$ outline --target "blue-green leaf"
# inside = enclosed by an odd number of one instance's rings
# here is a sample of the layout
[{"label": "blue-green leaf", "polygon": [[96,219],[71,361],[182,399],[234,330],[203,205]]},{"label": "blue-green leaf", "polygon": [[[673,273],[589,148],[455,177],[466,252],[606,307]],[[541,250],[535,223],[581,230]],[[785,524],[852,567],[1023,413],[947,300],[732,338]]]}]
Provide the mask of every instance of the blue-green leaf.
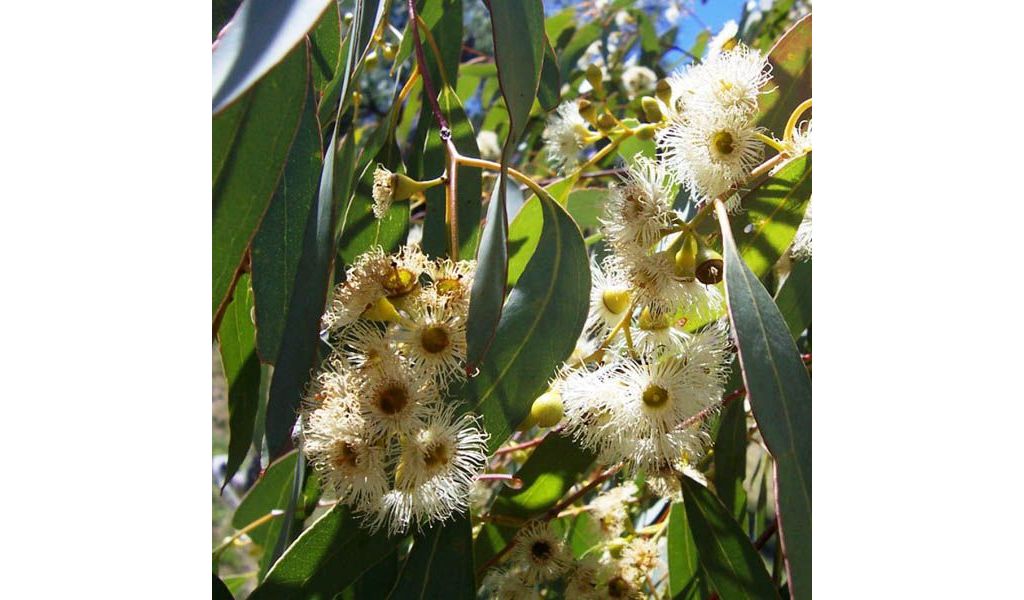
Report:
[{"label": "blue-green leaf", "polygon": [[698,599],[703,597],[697,593],[705,586],[700,573],[697,549],[687,519],[686,511],[682,502],[674,502],[671,507],[669,516],[667,536],[667,552],[669,572],[669,588],[671,597],[675,599]]},{"label": "blue-green leaf", "polygon": [[[783,130],[793,110],[802,102],[811,98],[812,15],[808,14],[789,29],[775,44],[769,52],[769,60],[772,65],[772,82],[770,91],[759,98],[759,113],[756,124],[766,127],[780,139],[786,134]],[[806,113],[802,118],[807,119],[810,113]]]},{"label": "blue-green leaf", "polygon": [[312,94],[308,94],[305,109],[280,182],[251,246],[252,275],[259,353],[264,362],[275,364],[285,332],[286,321],[293,299],[301,300],[301,286],[308,281],[308,274],[300,274],[298,270],[310,211],[314,209],[321,172],[323,165],[321,133],[316,118],[316,104]]},{"label": "blue-green leaf", "polygon": [[682,477],[683,498],[687,520],[698,554],[698,560],[709,581],[722,600],[766,600],[779,598],[760,556],[740,527],[730,516],[728,510],[702,485],[687,477]]},{"label": "blue-green leaf", "polygon": [[214,157],[212,249],[214,332],[241,267],[244,255],[277,186],[302,115],[308,87],[308,72],[305,45],[297,48],[257,86],[247,96],[242,114],[231,110],[214,118]]},{"label": "blue-green leaf", "polygon": [[472,529],[469,514],[459,514],[452,520],[437,524],[414,536],[412,549],[401,568],[400,575],[386,598],[395,600],[420,599],[471,600],[476,597],[472,549]]},{"label": "blue-green leaf", "polygon": [[249,274],[243,274],[236,285],[235,297],[226,311],[218,336],[220,354],[228,389],[230,439],[224,485],[233,477],[244,460],[252,442],[256,416],[259,405],[260,365],[256,350],[256,333],[251,314],[253,306],[253,293],[249,283]]},{"label": "blue-green leaf", "polygon": [[217,113],[234,101],[283,59],[303,38],[306,33],[314,26],[330,0],[245,0],[233,18],[225,27],[214,48],[212,60],[213,86],[213,112]]},{"label": "blue-green leaf", "polygon": [[353,583],[365,572],[393,551],[399,540],[380,532],[372,535],[352,516],[346,506],[339,503],[323,515],[300,535],[269,571],[266,577],[250,596],[250,600],[330,599]]},{"label": "blue-green leaf", "polygon": [[492,193],[481,235],[477,259],[477,266],[471,291],[471,298],[467,322],[467,371],[473,372],[491,346],[501,319],[508,272],[508,220],[506,208],[508,190],[515,186],[509,179],[507,173],[503,171]]},{"label": "blue-green leaf", "polygon": [[533,401],[545,388],[556,367],[571,353],[582,330],[589,306],[590,276],[588,257],[580,231],[565,209],[545,193],[540,199],[543,217],[543,227],[538,245],[524,272],[510,294],[496,332],[500,344],[495,344],[479,367],[479,373],[467,382],[465,395],[469,401],[469,408],[483,415],[486,430],[491,434],[490,449],[498,448],[528,413]]},{"label": "blue-green leaf", "polygon": [[775,459],[780,535],[786,555],[790,583],[794,598],[809,598],[811,587],[811,387],[809,377],[786,323],[768,292],[739,256],[724,210],[720,213],[725,263],[725,281],[730,316],[735,334],[742,373],[753,414],[766,445]]},{"label": "blue-green leaf", "polygon": [[538,516],[550,509],[564,496],[596,459],[593,453],[580,447],[569,438],[555,433],[549,433],[515,475],[524,483],[519,491],[508,487],[502,489],[491,508],[491,514],[511,517],[525,520]]},{"label": "blue-green leaf", "polygon": [[796,339],[810,325],[812,312],[812,260],[804,262],[793,262],[790,273],[776,294],[775,301],[792,334]]},{"label": "blue-green leaf", "polygon": [[539,0],[520,0],[513,2],[502,0],[485,0],[490,11],[496,62],[499,82],[509,115],[510,123],[509,141],[505,145],[515,145],[524,131],[531,108],[536,98],[542,70],[545,48],[543,3]]},{"label": "blue-green leaf", "polygon": [[336,143],[336,138],[333,133],[324,157],[319,189],[315,204],[307,215],[292,297],[289,304],[279,351],[272,378],[266,418],[266,437],[271,456],[275,457],[286,451],[291,443],[290,435],[302,394],[317,360],[320,319],[325,307],[333,252],[333,172]]},{"label": "blue-green leaf", "polygon": [[720,418],[714,446],[714,478],[715,488],[719,497],[730,510],[734,518],[740,520],[746,509],[746,494],[743,487],[743,482],[746,475],[746,461],[747,443],[746,416],[743,401],[733,401],[725,407]]}]

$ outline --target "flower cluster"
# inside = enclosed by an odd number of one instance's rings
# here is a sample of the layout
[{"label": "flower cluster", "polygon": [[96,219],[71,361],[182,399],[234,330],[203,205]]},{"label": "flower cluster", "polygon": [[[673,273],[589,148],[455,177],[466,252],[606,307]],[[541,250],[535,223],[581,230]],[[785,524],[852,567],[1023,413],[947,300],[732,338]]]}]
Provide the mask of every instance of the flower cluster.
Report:
[{"label": "flower cluster", "polygon": [[405,533],[413,523],[421,527],[467,509],[473,485],[487,458],[487,436],[472,415],[458,415],[454,403],[444,396],[452,383],[465,377],[466,330],[465,325],[474,263],[427,259],[416,246],[407,246],[391,257],[378,247],[364,254],[348,269],[346,280],[335,288],[321,324],[333,347],[310,388],[303,403],[301,445],[324,483],[336,493],[338,500],[353,507],[373,531],[384,527],[391,534]]},{"label": "flower cluster", "polygon": [[666,166],[695,197],[702,200],[709,200],[722,195],[744,180],[762,159],[764,148],[759,138],[760,131],[754,124],[758,111],[758,99],[771,79],[770,64],[759,51],[737,44],[733,48],[712,54],[704,62],[690,66],[668,79],[669,94],[664,95],[665,112],[670,118],[669,125],[658,132],[657,139],[662,158]]},{"label": "flower cluster", "polygon": [[548,521],[535,521],[522,528],[512,542],[511,560],[507,565],[489,574],[487,584],[493,598],[521,599],[541,598],[536,587],[563,578],[566,598],[581,599],[616,598],[640,598],[646,580],[663,562],[658,542],[638,534],[625,532],[632,529],[628,512],[638,493],[636,485],[629,482],[601,493],[584,509],[593,517],[588,521],[601,542],[574,560],[560,532]]}]

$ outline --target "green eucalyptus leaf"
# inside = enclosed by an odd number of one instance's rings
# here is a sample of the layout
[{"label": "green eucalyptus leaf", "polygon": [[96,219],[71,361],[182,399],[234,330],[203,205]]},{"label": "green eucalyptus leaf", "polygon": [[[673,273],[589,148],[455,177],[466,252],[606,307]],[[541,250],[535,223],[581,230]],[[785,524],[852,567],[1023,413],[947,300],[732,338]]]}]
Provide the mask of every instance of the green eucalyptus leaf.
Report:
[{"label": "green eucalyptus leaf", "polygon": [[212,62],[213,84],[213,113],[219,112],[244,93],[286,57],[288,53],[298,46],[307,32],[315,25],[328,4],[330,0],[277,0],[273,2],[254,0],[246,0],[223,30],[213,49]]},{"label": "green eucalyptus leaf", "polygon": [[[459,73],[463,31],[463,9],[461,0],[417,0],[417,13],[425,22],[438,46],[445,69],[445,78],[450,85],[455,85]],[[419,33],[431,79],[437,87],[442,85],[442,79],[439,74],[436,58],[424,34]],[[413,47],[412,22],[406,24],[406,31],[403,35],[395,59],[395,64],[401,64],[412,55]]]},{"label": "green eucalyptus leaf", "polygon": [[682,477],[683,499],[687,521],[698,553],[698,560],[707,578],[722,600],[744,599],[749,600],[763,600],[780,598],[773,585],[760,556],[740,527],[729,514],[729,510],[716,499],[707,488],[687,477]]},{"label": "green eucalyptus leaf", "polygon": [[[802,102],[811,97],[811,58],[812,50],[811,19],[812,15],[808,14],[795,24],[778,40],[769,53],[769,60],[772,66],[772,80],[769,86],[770,91],[760,97],[757,124],[767,128],[780,139],[786,134],[783,130],[793,110]],[[801,118],[808,118],[808,113]]]},{"label": "green eucalyptus leaf", "polygon": [[742,211],[730,218],[733,236],[743,260],[757,277],[763,278],[791,245],[811,198],[812,180],[812,159],[809,153],[789,161],[744,196],[741,201]]},{"label": "green eucalyptus leaf", "polygon": [[233,600],[233,596],[229,588],[216,574],[213,574],[212,589],[212,596],[213,600]]},{"label": "green eucalyptus leaf", "polygon": [[747,431],[744,404],[741,400],[733,400],[723,410],[720,418],[714,446],[714,482],[716,491],[719,497],[730,510],[733,517],[739,521],[746,512],[746,494],[743,487],[743,482],[746,475]]},{"label": "green eucalyptus leaf", "polygon": [[212,252],[214,332],[224,309],[231,289],[239,273],[245,253],[276,188],[298,128],[308,89],[308,65],[305,46],[300,45],[258,85],[246,96],[244,114],[228,111],[214,118],[214,156]]},{"label": "green eucalyptus leaf", "polygon": [[228,388],[229,422],[230,439],[224,485],[233,477],[244,460],[252,443],[254,427],[259,405],[260,363],[256,351],[256,331],[252,319],[253,297],[249,274],[242,274],[236,286],[235,297],[226,310],[218,336],[220,355]]},{"label": "green eucalyptus leaf", "polygon": [[559,70],[557,57],[546,35],[544,41],[544,56],[537,98],[542,108],[549,112],[557,107],[561,99],[561,76]]},{"label": "green eucalyptus leaf", "polygon": [[316,202],[309,211],[306,218],[291,300],[288,306],[283,333],[272,379],[266,413],[266,438],[271,457],[275,457],[285,452],[291,444],[291,431],[296,419],[301,397],[317,362],[320,322],[326,303],[333,253],[333,190],[336,138],[333,132],[322,162],[322,169]]},{"label": "green eucalyptus leaf", "polygon": [[507,194],[513,188],[518,189],[509,179],[507,172],[503,170],[493,191],[481,235],[467,321],[467,371],[472,373],[482,360],[492,344],[501,320],[508,270],[508,237]]},{"label": "green eucalyptus leaf", "polygon": [[472,527],[468,514],[459,514],[452,520],[434,525],[414,536],[412,549],[401,568],[400,575],[386,598],[398,600],[413,598],[423,599],[432,598],[443,598],[447,600],[472,599],[476,597],[476,591],[472,546]]},{"label": "green eucalyptus leaf", "polygon": [[490,512],[494,515],[506,516],[525,520],[539,516],[554,506],[580,478],[596,459],[596,455],[582,448],[567,437],[550,432],[517,472],[515,476],[523,482],[521,489],[503,488],[495,500]]},{"label": "green eucalyptus leaf", "polygon": [[536,98],[541,75],[545,51],[544,22],[544,10],[541,0],[520,0],[512,2],[504,0],[485,0],[490,11],[498,78],[508,111],[511,124],[508,145],[516,143],[524,131],[531,108]]},{"label": "green eucalyptus leaf", "polygon": [[250,600],[329,599],[333,598],[358,579],[365,572],[391,553],[400,540],[389,537],[382,532],[371,534],[352,516],[348,507],[339,503],[308,527],[273,565],[266,577],[250,596]]},{"label": "green eucalyptus leaf", "polygon": [[809,260],[805,262],[793,262],[790,273],[775,296],[775,301],[794,338],[799,337],[811,323],[812,299],[812,262]]},{"label": "green eucalyptus leaf", "polygon": [[285,332],[286,322],[293,299],[302,300],[295,293],[309,275],[298,272],[309,213],[315,206],[320,176],[323,165],[321,132],[316,120],[316,105],[312,94],[308,94],[305,109],[280,182],[251,245],[252,277],[259,353],[264,362],[275,364]]},{"label": "green eucalyptus leaf", "polygon": [[495,335],[497,341],[479,367],[479,373],[467,381],[465,396],[470,400],[469,409],[483,415],[486,430],[491,434],[489,446],[493,450],[502,444],[512,431],[527,415],[534,399],[546,388],[548,379],[560,363],[570,355],[582,330],[589,307],[590,277],[588,257],[580,231],[568,212],[545,193],[540,199],[543,215],[543,226],[537,248],[509,296]]},{"label": "green eucalyptus leaf", "polygon": [[580,228],[586,230],[598,230],[601,226],[600,220],[604,214],[609,192],[608,188],[585,188],[572,191],[568,198],[567,209]]},{"label": "green eucalyptus leaf", "polygon": [[679,599],[702,598],[697,593],[702,587],[706,587],[701,576],[697,550],[687,519],[685,508],[683,502],[674,502],[671,507],[669,516],[667,536],[667,553],[669,573],[669,590],[672,598]]},{"label": "green eucalyptus leaf", "polygon": [[341,49],[341,27],[338,3],[334,0],[323,13],[315,26],[309,33],[310,46],[311,70],[314,85],[318,96],[322,95],[327,85],[331,82],[342,67],[340,62],[342,58]]},{"label": "green eucalyptus leaf", "polygon": [[811,390],[810,379],[786,323],[768,292],[740,257],[728,223],[722,223],[727,299],[745,385],[753,414],[766,445],[776,462],[776,488],[781,538],[787,557],[787,570],[795,599],[810,597],[811,583]]}]

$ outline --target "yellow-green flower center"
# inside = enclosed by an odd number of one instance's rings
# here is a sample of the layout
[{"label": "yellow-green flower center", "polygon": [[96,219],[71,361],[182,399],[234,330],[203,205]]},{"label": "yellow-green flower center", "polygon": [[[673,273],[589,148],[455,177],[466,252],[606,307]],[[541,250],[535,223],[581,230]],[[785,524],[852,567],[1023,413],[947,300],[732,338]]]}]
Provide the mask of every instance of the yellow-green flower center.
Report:
[{"label": "yellow-green flower center", "polygon": [[660,386],[651,384],[643,391],[642,398],[643,403],[652,408],[659,408],[665,405],[669,399],[669,395],[667,390]]},{"label": "yellow-green flower center", "polygon": [[720,153],[726,155],[730,155],[734,150],[735,140],[731,133],[725,131],[721,131],[713,135],[712,142],[716,150]]}]

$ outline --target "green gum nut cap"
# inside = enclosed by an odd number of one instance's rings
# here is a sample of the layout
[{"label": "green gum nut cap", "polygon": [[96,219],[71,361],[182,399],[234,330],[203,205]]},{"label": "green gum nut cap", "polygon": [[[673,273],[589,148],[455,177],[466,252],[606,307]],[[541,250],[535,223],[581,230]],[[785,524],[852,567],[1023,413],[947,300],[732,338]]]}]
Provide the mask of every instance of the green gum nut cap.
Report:
[{"label": "green gum nut cap", "polygon": [[598,128],[604,131],[610,130],[615,127],[616,123],[615,119],[611,114],[605,113],[599,116],[597,120],[597,124]]},{"label": "green gum nut cap", "polygon": [[655,98],[648,96],[644,96],[641,100],[641,104],[645,116],[650,123],[657,123],[664,120],[664,115],[661,109],[661,103]]},{"label": "green gum nut cap", "polygon": [[558,391],[554,390],[550,390],[537,398],[534,402],[531,408],[531,416],[535,421],[538,426],[547,428],[552,427],[560,422],[563,416],[563,405],[561,397]]},{"label": "green gum nut cap", "polygon": [[596,114],[596,108],[593,103],[586,99],[580,99],[577,104],[578,109],[582,117],[592,124],[595,124]]}]

